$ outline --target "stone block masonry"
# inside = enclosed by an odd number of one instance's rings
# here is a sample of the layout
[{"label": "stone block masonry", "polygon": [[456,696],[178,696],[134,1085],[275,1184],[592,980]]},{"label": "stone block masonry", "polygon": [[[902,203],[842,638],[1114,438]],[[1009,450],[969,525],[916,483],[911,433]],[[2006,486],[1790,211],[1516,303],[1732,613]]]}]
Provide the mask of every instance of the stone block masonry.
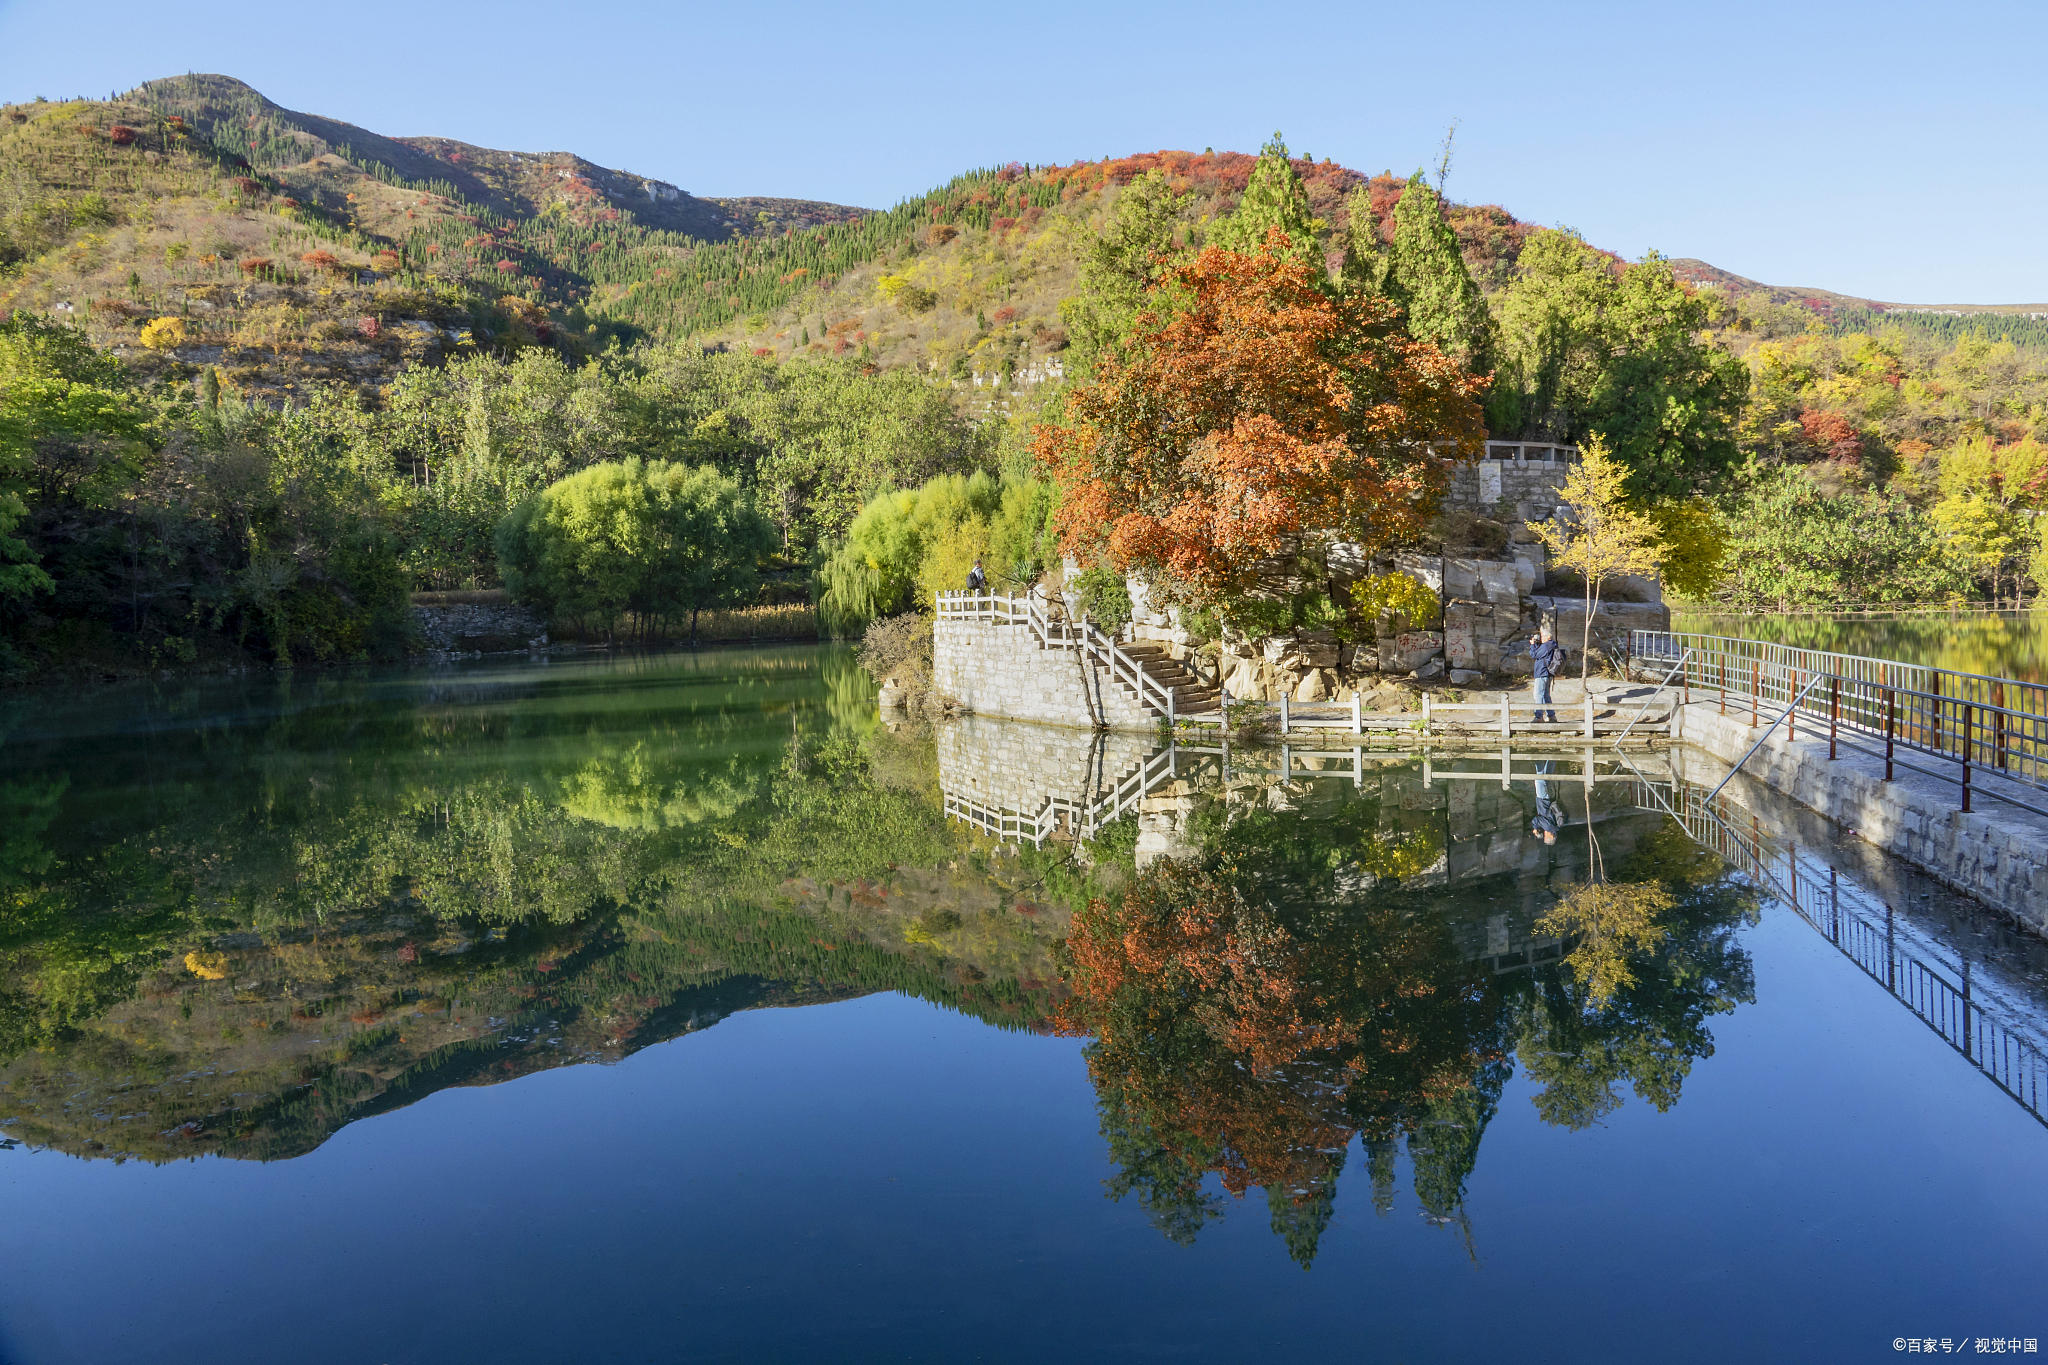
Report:
[{"label": "stone block masonry", "polygon": [[515,604],[486,602],[412,607],[417,632],[431,650],[456,653],[479,652],[511,652],[546,647],[548,643],[546,623],[537,613]]},{"label": "stone block masonry", "polygon": [[[1997,800],[1980,789],[1968,814],[1960,810],[1960,784],[1897,768],[1893,782],[1883,781],[1883,760],[1844,749],[1830,762],[1825,734],[1813,737],[1802,717],[1799,738],[1787,740],[1782,721],[1744,765],[1743,772],[1850,830],[1861,838],[1933,874],[1945,884],[2011,914],[2037,932],[2048,933],[2048,820]],[[1717,702],[1697,700],[1679,710],[1674,736],[1727,765],[1738,761],[1758,738],[1747,713],[1720,715]],[[2009,787],[2016,798],[2043,805],[2043,793],[1978,771],[1972,777],[1982,788]],[[1960,774],[1959,766],[1923,754],[1901,751],[1904,761]]]},{"label": "stone block masonry", "polygon": [[933,689],[943,698],[950,698],[972,714],[1066,726],[1091,727],[1091,707],[1100,724],[1114,730],[1155,731],[1161,718],[1104,669],[1087,661],[1075,650],[1042,647],[1029,628],[1021,624],[941,616],[934,625]]}]

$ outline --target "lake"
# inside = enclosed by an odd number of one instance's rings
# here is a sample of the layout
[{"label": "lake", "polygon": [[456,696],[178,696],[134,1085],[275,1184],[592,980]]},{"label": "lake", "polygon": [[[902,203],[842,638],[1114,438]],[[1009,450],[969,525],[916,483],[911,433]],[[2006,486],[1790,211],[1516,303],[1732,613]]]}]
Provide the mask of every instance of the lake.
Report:
[{"label": "lake", "polygon": [[1837,652],[2033,682],[2048,681],[2048,610],[1932,612],[1853,614],[1732,614],[1673,607],[1673,630],[1769,641],[1814,650]]},{"label": "lake", "polygon": [[[1663,809],[1685,792],[1654,760],[1488,759],[1185,746],[976,720],[886,725],[845,649],[790,647],[112,687],[0,697],[0,1286],[0,1362],[902,1361],[1880,1359],[1921,1340],[2048,1336],[2048,1126],[2034,1062],[2048,1029],[2048,946],[1793,812],[1760,812],[1767,852],[1838,870],[1858,925],[1735,870]],[[1560,921],[1591,880],[1636,897],[1605,917]],[[1850,947],[1879,933],[1896,980]]]}]

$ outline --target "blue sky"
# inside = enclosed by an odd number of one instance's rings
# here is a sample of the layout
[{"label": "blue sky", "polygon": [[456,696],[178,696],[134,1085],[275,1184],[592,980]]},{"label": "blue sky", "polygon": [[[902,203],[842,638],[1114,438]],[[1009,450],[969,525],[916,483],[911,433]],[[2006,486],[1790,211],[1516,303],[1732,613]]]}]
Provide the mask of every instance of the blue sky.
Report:
[{"label": "blue sky", "polygon": [[1568,224],[1615,251],[1698,257],[1751,278],[1915,303],[2048,301],[2048,254],[2037,246],[2048,207],[2048,105],[2032,90],[2031,65],[2048,44],[2048,4],[2010,4],[1377,4],[902,4],[887,8],[841,4],[449,3],[356,9],[223,0],[199,10],[119,0],[0,0],[0,99],[97,94],[188,69],[244,78],[278,103],[398,135],[432,133],[505,149],[565,151],[674,182],[698,194],[773,194],[882,207],[970,167],[1007,161],[1060,162],[1169,147],[1253,150],[1277,127],[1295,149],[1371,172],[1430,163],[1449,123],[1460,121],[1448,192],[1546,224]]}]

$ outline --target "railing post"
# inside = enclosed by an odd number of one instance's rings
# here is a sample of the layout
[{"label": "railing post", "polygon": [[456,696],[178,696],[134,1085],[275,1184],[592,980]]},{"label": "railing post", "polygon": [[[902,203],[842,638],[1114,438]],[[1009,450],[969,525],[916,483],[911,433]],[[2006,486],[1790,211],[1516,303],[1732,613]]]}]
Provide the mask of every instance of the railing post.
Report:
[{"label": "railing post", "polygon": [[1887,686],[1885,690],[1886,723],[1885,732],[1885,779],[1887,783],[1893,781],[1893,759],[1897,726],[1897,704],[1895,692]]},{"label": "railing post", "polygon": [[1832,677],[1830,684],[1831,699],[1830,704],[1829,753],[1830,762],[1837,759],[1837,738],[1840,714],[1840,677]]},{"label": "railing post", "polygon": [[1722,654],[1718,662],[1718,675],[1719,715],[1726,716],[1726,708],[1727,674],[1728,661],[1726,655]]},{"label": "railing post", "polygon": [[1289,699],[1283,690],[1280,700],[1281,722],[1281,729],[1283,736],[1287,734],[1291,727],[1291,720],[1289,706]]},{"label": "railing post", "polygon": [[1422,693],[1423,711],[1422,732],[1424,736],[1429,736],[1431,725],[1431,693],[1426,690]]},{"label": "railing post", "polygon": [[1354,689],[1351,701],[1352,711],[1352,734],[1357,735],[1362,735],[1362,700],[1358,692]]},{"label": "railing post", "polygon": [[1584,737],[1590,741],[1594,736],[1594,704],[1589,687],[1585,692],[1583,697],[1584,711]]},{"label": "railing post", "polygon": [[1958,710],[1964,727],[1961,739],[1962,783],[1961,800],[1962,813],[1971,813],[1971,763],[1972,735],[1975,728],[1975,706],[1966,704]]},{"label": "railing post", "polygon": [[1937,670],[1930,670],[1930,688],[1933,698],[1931,708],[1930,747],[1938,754],[1943,752],[1942,730],[1940,674]]},{"label": "railing post", "polygon": [[1751,728],[1755,728],[1759,723],[1760,715],[1760,658],[1754,658],[1749,661],[1752,685],[1752,713]]},{"label": "railing post", "polygon": [[1993,765],[2001,770],[2007,769],[2006,747],[2005,696],[2004,682],[1993,682],[1993,703],[1994,709],[1992,717],[1993,741]]},{"label": "railing post", "polygon": [[1791,671],[1789,687],[1793,700],[1787,712],[1788,730],[1788,742],[1796,740],[1796,713],[1797,707],[1799,670],[1795,668]]},{"label": "railing post", "polygon": [[1510,703],[1507,695],[1504,691],[1501,700],[1501,735],[1504,743],[1511,739],[1511,714]]}]

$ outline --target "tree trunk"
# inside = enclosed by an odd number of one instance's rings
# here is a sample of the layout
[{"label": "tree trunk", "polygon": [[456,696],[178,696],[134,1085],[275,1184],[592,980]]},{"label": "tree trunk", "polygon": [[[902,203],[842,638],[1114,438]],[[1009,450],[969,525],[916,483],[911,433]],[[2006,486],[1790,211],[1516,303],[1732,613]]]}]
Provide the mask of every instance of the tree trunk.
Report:
[{"label": "tree trunk", "polygon": [[1586,580],[1587,586],[1585,614],[1582,635],[1582,697],[1585,690],[1589,674],[1589,648],[1592,617],[1597,606],[1598,597],[1597,586],[1598,580],[1596,576],[1589,573]]}]

